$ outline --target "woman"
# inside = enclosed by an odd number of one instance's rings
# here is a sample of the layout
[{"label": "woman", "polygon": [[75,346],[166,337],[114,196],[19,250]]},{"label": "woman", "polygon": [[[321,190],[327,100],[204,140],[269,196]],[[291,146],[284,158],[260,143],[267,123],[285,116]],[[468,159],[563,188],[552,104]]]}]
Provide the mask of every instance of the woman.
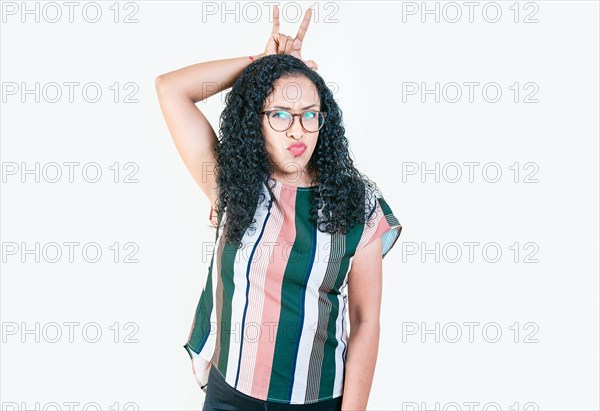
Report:
[{"label": "woman", "polygon": [[[275,6],[273,32],[262,55],[201,63],[158,76],[156,83],[161,108],[173,139],[185,164],[212,205],[209,217],[216,228],[214,253],[185,348],[191,358],[194,375],[206,395],[204,410],[360,410],[366,408],[377,358],[383,258],[394,245],[402,228],[375,184],[353,167],[340,110],[321,76],[316,73],[317,63],[301,59],[301,46],[312,14],[309,8],[295,39],[279,33],[279,10]],[[195,103],[232,86],[220,119],[220,139]],[[344,320],[349,305],[350,337]]]}]

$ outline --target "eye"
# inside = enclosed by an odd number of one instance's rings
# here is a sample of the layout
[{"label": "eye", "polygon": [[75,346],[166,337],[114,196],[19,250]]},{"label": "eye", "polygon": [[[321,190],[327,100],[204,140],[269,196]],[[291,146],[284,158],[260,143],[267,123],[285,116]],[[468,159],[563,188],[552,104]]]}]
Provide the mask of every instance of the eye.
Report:
[{"label": "eye", "polygon": [[282,118],[286,119],[291,117],[290,113],[289,113],[286,111],[276,111],[272,113],[272,117],[275,118]]},{"label": "eye", "polygon": [[304,113],[304,117],[308,119],[312,119],[312,118],[316,117],[316,112],[312,111],[308,111]]}]

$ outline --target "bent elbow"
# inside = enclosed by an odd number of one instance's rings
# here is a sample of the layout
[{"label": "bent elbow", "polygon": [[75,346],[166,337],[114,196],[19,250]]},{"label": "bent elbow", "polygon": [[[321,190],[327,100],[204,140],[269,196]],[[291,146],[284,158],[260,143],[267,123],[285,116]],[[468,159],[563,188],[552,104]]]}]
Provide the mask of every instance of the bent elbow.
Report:
[{"label": "bent elbow", "polygon": [[164,74],[160,74],[162,75],[158,75],[155,79],[155,88],[158,94],[161,94],[164,90],[166,87],[166,79]]}]

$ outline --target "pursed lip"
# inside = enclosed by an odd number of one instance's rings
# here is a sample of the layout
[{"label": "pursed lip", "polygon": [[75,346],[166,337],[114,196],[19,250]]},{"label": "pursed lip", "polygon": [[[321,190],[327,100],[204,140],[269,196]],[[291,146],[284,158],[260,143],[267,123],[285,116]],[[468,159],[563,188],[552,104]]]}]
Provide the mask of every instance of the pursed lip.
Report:
[{"label": "pursed lip", "polygon": [[301,149],[299,148],[304,148],[304,150],[307,146],[303,143],[294,143],[288,147],[288,151],[290,149],[296,148]]}]

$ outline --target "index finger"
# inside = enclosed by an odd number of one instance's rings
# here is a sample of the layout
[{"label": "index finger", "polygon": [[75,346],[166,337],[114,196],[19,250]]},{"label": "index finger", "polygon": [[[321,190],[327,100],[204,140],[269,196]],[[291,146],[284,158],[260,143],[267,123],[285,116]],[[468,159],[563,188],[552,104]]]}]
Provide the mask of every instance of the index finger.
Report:
[{"label": "index finger", "polygon": [[296,39],[303,40],[308,28],[312,15],[312,9],[308,8],[306,12],[303,20],[296,36]]},{"label": "index finger", "polygon": [[278,34],[279,32],[280,23],[279,20],[279,10],[277,5],[275,5],[273,9],[273,25],[272,34]]}]

